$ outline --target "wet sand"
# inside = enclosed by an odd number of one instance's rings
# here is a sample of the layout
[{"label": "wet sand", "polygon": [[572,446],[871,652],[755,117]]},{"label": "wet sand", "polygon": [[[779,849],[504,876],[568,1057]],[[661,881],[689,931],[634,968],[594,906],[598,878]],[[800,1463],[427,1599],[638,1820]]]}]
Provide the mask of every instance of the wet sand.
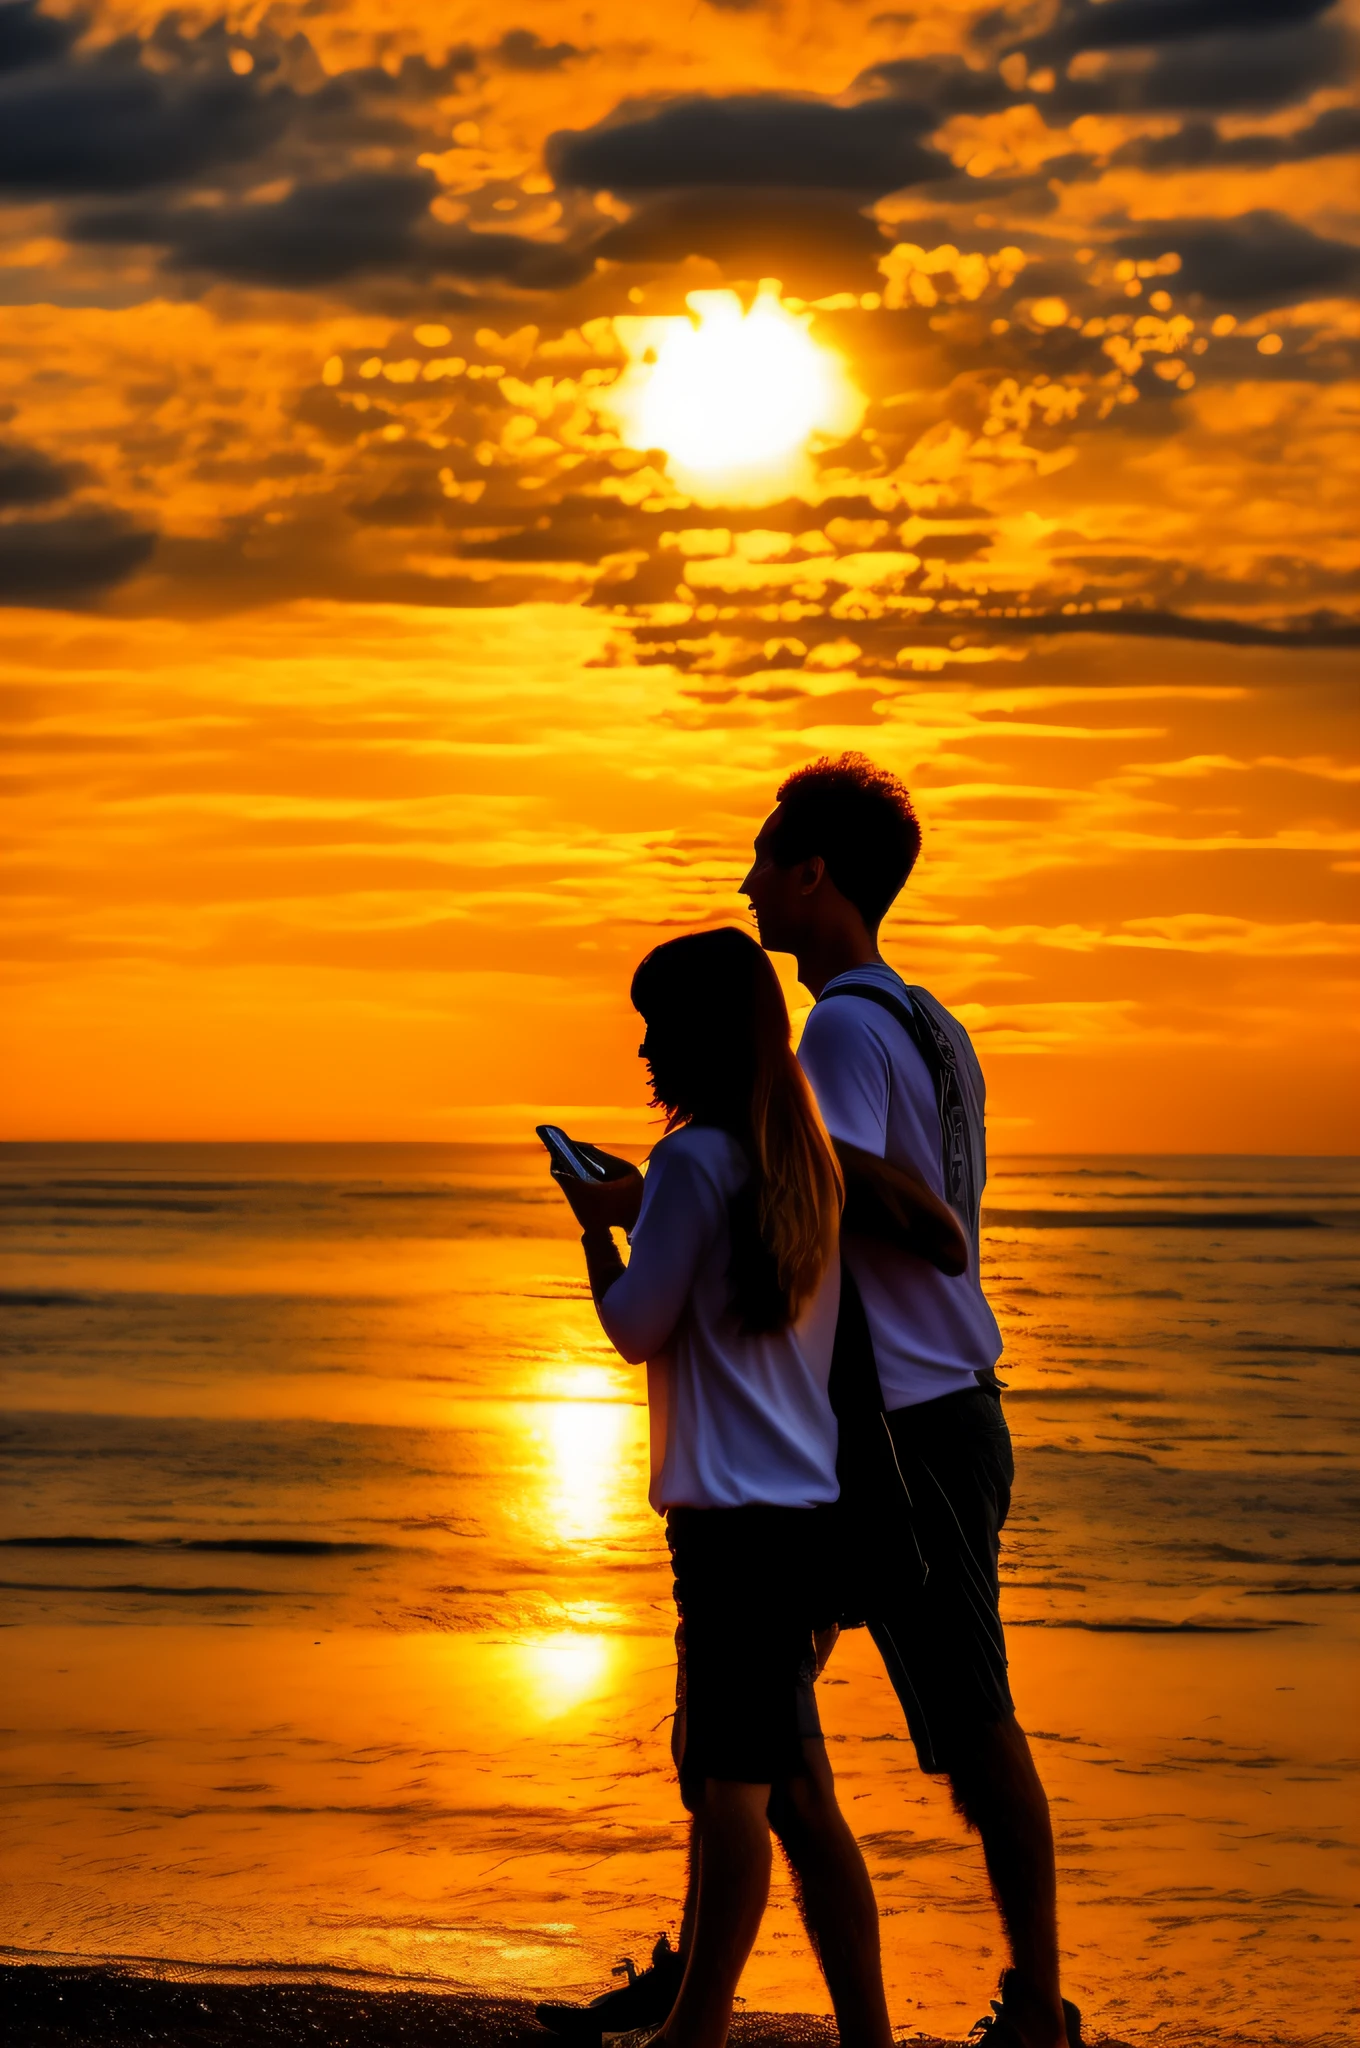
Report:
[{"label": "wet sand", "polygon": [[[531,2001],[408,1989],[369,1989],[325,1983],[215,1982],[195,1977],[178,1980],[102,1970],[34,1965],[0,1967],[0,2013],[11,2048],[216,2048],[293,2048],[315,2048],[319,2041],[348,2048],[550,2048],[555,2038],[535,2023]],[[752,2013],[738,2016],[732,2031],[733,2048],[829,2048],[837,2037],[831,2021],[802,2015]],[[938,2048],[923,2036],[919,2048]]]},{"label": "wet sand", "polygon": [[[142,1975],[135,1971],[32,1964],[0,1966],[0,2019],[9,2048],[319,2048],[513,2048],[552,2048],[556,2038],[537,2025],[529,2000],[315,1980],[288,1982],[252,1980],[248,1972],[229,1982],[189,1970]],[[749,2011],[734,2016],[729,2048],[835,2048],[838,2033],[830,2019],[807,2014]],[[1348,2048],[1349,2037],[1341,2033],[1303,2038],[1265,2029],[1248,2035],[1172,2019],[1157,2030],[1158,2048]],[[906,2048],[953,2048],[936,2036],[898,2031],[894,2038]],[[1087,2030],[1087,2048],[1129,2048],[1113,2036]]]}]

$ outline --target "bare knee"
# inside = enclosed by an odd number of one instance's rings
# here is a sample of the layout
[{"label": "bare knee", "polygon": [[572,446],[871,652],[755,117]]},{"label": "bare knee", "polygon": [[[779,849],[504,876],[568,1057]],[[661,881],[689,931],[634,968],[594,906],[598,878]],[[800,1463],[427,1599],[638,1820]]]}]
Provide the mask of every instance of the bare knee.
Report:
[{"label": "bare knee", "polygon": [[785,1846],[810,1839],[844,1823],[837,1800],[833,1775],[822,1738],[803,1738],[803,1768],[798,1774],[783,1780],[773,1787],[769,1811],[770,1826]]},{"label": "bare knee", "polygon": [[706,1841],[724,1833],[747,1833],[764,1829],[767,1823],[772,1789],[770,1785],[706,1778],[694,1812]]}]

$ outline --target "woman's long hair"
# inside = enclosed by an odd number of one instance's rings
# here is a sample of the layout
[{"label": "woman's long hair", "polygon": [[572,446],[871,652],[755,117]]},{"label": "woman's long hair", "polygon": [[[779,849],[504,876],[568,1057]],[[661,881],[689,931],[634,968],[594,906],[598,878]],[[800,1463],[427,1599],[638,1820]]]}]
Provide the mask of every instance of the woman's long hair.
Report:
[{"label": "woman's long hair", "polygon": [[747,1332],[776,1330],[795,1320],[822,1280],[833,1251],[844,1190],[841,1172],[812,1093],[792,1049],[789,1017],[777,976],[762,948],[738,928],[719,928],[667,941],[648,954],[634,974],[630,998],[648,1026],[642,1051],[652,1073],[654,1105],[667,1111],[667,1132],[689,1123],[721,1127],[740,1141],[752,1166],[751,1181],[732,1202],[733,1261],[730,1273],[735,1311]]}]

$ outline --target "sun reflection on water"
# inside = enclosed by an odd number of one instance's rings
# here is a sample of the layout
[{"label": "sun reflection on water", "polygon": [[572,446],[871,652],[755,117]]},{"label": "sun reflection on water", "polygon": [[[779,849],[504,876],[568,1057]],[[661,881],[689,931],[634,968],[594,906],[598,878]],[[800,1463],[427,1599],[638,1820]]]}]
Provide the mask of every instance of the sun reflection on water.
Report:
[{"label": "sun reflection on water", "polygon": [[543,1719],[555,1718],[569,1711],[591,1695],[600,1691],[609,1678],[613,1657],[609,1638],[565,1632],[524,1645],[521,1652],[534,1707]]},{"label": "sun reflection on water", "polygon": [[621,1457],[628,1421],[626,1411],[609,1403],[560,1403],[549,1410],[542,1426],[550,1459],[548,1511],[560,1540],[575,1543],[597,1543],[616,1518],[624,1476]]},{"label": "sun reflection on water", "polygon": [[620,1376],[609,1366],[579,1361],[564,1355],[545,1370],[539,1386],[546,1399],[536,1408],[530,1426],[542,1453],[541,1495],[537,1507],[555,1543],[597,1544],[626,1508],[626,1489],[633,1483],[633,1459],[627,1454],[635,1418],[630,1404],[621,1398]]}]

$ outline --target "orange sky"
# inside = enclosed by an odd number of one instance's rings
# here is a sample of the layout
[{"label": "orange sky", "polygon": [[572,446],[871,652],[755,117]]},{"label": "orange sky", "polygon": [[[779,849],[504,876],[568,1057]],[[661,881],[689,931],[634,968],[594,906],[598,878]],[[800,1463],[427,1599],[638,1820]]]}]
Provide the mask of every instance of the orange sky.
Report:
[{"label": "orange sky", "polygon": [[[956,1006],[978,1038],[998,1149],[1355,1150],[1356,580],[1357,243],[1352,7],[1144,0],[886,14],[867,6],[524,7],[274,6],[225,14],[107,5],[87,31],[23,0],[0,11],[0,612],[9,784],[5,1130],[15,1138],[516,1136],[547,1111],[602,1135],[646,1132],[627,972],[659,934],[742,912],[734,888],[781,771],[815,753],[854,745],[908,777],[927,827],[924,860],[884,935],[889,958]],[[774,279],[865,400],[763,503],[697,485],[599,403],[625,362],[617,319],[683,314],[687,292]]]}]

